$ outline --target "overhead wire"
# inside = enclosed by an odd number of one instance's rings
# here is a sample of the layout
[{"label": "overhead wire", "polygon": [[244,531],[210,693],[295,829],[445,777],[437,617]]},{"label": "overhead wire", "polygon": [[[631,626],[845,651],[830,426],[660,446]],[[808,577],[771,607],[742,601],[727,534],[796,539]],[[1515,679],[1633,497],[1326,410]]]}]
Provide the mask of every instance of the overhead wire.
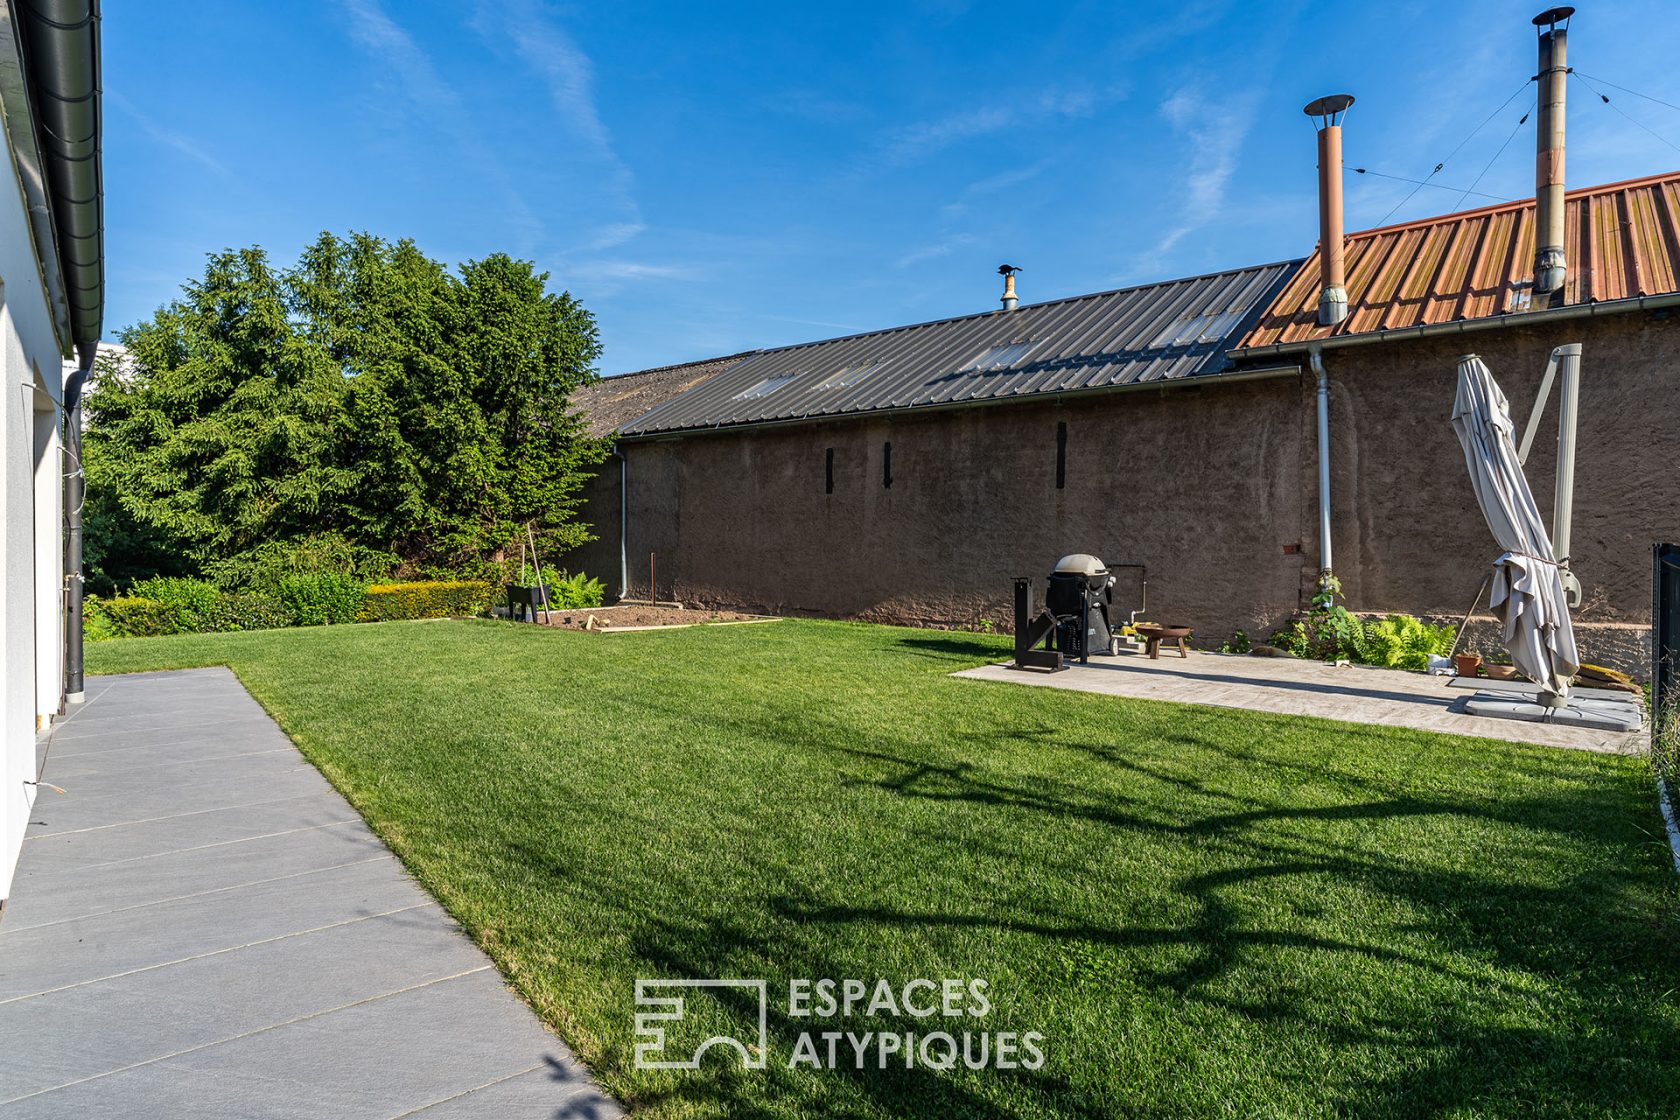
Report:
[{"label": "overhead wire", "polygon": [[1430,181],[1481,131],[1502,112],[1528,87],[1533,79],[1527,79],[1479,124],[1462,139],[1443,160],[1437,163],[1423,180],[1408,180],[1415,184],[1410,192],[1403,198],[1376,224],[1382,226],[1410,201],[1424,185],[1435,186]]},{"label": "overhead wire", "polygon": [[1456,211],[1479,184],[1494,164],[1507,148],[1518,132],[1525,124],[1537,106],[1537,100],[1535,105],[1525,112],[1500,146],[1471,184],[1455,203],[1453,209]]},{"label": "overhead wire", "polygon": [[[1375,176],[1421,186],[1426,186],[1451,192],[1460,192],[1463,188],[1400,176],[1363,167],[1354,167],[1353,171],[1358,174]],[[1513,201],[1502,196],[1472,190],[1467,192],[1485,198],[1500,202]]]},{"label": "overhead wire", "polygon": [[1583,73],[1573,68],[1569,71],[1586,82],[1595,83],[1644,99],[1673,110],[1680,111],[1680,105],[1613,83],[1599,77]]},{"label": "overhead wire", "polygon": [[[1647,133],[1657,140],[1675,151],[1680,152],[1680,146],[1631,116],[1614,103],[1609,97],[1594,86],[1593,82],[1579,72],[1571,70],[1571,74],[1578,79],[1604,104],[1629,122]],[[1646,97],[1647,100],[1657,101],[1657,99]],[[1668,104],[1659,100],[1658,104]],[[1680,107],[1668,106],[1675,109]]]}]

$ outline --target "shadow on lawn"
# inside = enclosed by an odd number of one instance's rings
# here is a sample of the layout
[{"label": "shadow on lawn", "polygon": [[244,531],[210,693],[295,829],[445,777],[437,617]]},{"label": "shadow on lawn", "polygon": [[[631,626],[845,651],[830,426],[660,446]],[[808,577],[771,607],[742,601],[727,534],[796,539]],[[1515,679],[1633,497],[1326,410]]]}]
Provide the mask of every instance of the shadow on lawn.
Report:
[{"label": "shadow on lawn", "polygon": [[978,660],[989,661],[997,660],[1009,654],[1009,648],[995,641],[951,636],[938,638],[926,637],[908,637],[899,639],[897,645],[906,651],[951,662]]},{"label": "shadow on lawn", "polygon": [[[1520,798],[1436,795],[1394,789],[1394,782],[1337,773],[1333,778],[1353,799],[1325,805],[1269,804],[1216,788],[1212,782],[1125,757],[1119,747],[1062,744],[1148,781],[1173,786],[1174,801],[1029,777],[1006,780],[969,761],[937,762],[878,749],[849,752],[891,772],[855,782],[894,796],[1039,817],[1041,823],[999,822],[996,828],[1024,835],[1074,822],[1223,848],[1228,867],[1175,880],[1172,892],[1196,903],[1197,918],[1180,926],[1106,927],[1076,913],[1065,917],[780,903],[779,917],[796,922],[900,926],[922,930],[982,928],[1060,946],[1075,942],[1123,951],[1178,945],[1191,954],[1175,966],[1132,975],[1165,993],[1222,1008],[1246,1019],[1283,1021],[1356,1052],[1376,1046],[1396,1051],[1390,1076],[1370,1081],[1344,1077],[1324,1090],[1358,1115],[1418,1116],[1493,1106],[1494,1114],[1572,1113],[1614,1099],[1610,1114],[1656,1115],[1680,1102],[1680,1018],[1655,995],[1672,986],[1672,962],[1680,956],[1672,886],[1628,821],[1626,787],[1614,774],[1557,784]],[[1427,1013],[1408,990],[1409,1016],[1384,1017],[1385,1008],[1349,1007],[1341,1018],[1306,1009],[1294,998],[1239,1005],[1220,993],[1236,970],[1263,966],[1253,952],[1279,950],[1343,955],[1355,977],[1370,959],[1417,974]],[[1357,825],[1462,818],[1467,837],[1492,824],[1528,829],[1541,846],[1584,844],[1602,849],[1566,881],[1536,883],[1532,867],[1496,868],[1474,857],[1460,863],[1445,852],[1371,845]],[[1311,912],[1313,886],[1288,886],[1289,880],[1321,881],[1336,893],[1361,892],[1419,920],[1396,935],[1429,938],[1427,952],[1405,951],[1371,937],[1342,940],[1308,933],[1286,905]],[[1271,881],[1281,886],[1268,912],[1252,910],[1250,886]]]},{"label": "shadow on lawn", "polygon": [[[1230,720],[1138,721],[1133,748],[1006,720],[959,743],[912,741],[906,733],[876,734],[864,748],[843,721],[812,710],[800,713],[810,781],[844,789],[845,822],[896,838],[916,859],[844,880],[778,857],[773,839],[727,885],[739,893],[739,911],[665,906],[664,883],[624,884],[584,860],[564,867],[537,846],[526,855],[537,871],[597,898],[616,898],[639,975],[696,978],[762,974],[775,986],[790,976],[855,977],[882,944],[898,949],[863,978],[915,968],[915,961],[1008,961],[1026,972],[1071,961],[1083,974],[1046,980],[1095,1018],[1037,1025],[1077,1031],[1080,1044],[1127,1051],[1126,1026],[1102,1023],[1102,995],[1113,983],[1153,990],[1152,1004],[1216,1026],[1253,1073],[1222,1072],[1233,1114],[1268,1110],[1251,1086],[1308,1086],[1269,1107],[1368,1116],[1592,1114],[1671,1115],[1680,1093],[1680,1018],[1662,999],[1680,952],[1668,870],[1631,835],[1627,775],[1589,768],[1580,760],[1502,747],[1492,755],[1511,782],[1431,780],[1427,740],[1338,731],[1338,750],[1287,752],[1266,741],[1284,722],[1259,721],[1229,742]],[[605,1068],[636,1085],[635,1107],[669,1102],[746,1117],[788,1117],[821,1105],[831,1114],[999,1119],[1029,1113],[1074,1117],[1210,1115],[1173,1085],[1173,1067],[1147,1070],[1151,1103],[1110,1099],[1113,1078],[1070,1066],[954,1075],[901,1067],[790,1073],[785,1064],[799,1033],[819,1027],[770,1001],[771,1068],[752,1072],[711,1067],[659,1082],[631,1074],[627,1047],[612,1045]],[[984,860],[1040,885],[1095,874],[1085,854],[1130,838],[1160,847],[1147,920],[1124,925],[1107,899],[1046,889],[989,907],[985,892],[968,893],[962,870]],[[764,739],[786,730],[786,713],[755,709],[719,715],[735,733]],[[894,879],[920,873],[946,888],[908,906]],[[1454,855],[1443,828],[1492,846]],[[774,835],[777,827],[749,817],[741,822],[743,841]],[[738,1022],[756,1022],[756,1004],[727,1004]],[[1139,1027],[1175,1034],[1155,1010]],[[1369,752],[1410,751],[1404,766]],[[844,1089],[812,1087],[811,1077],[843,1081]],[[851,1030],[906,1027],[849,1020]]]},{"label": "shadow on lawn", "polygon": [[[852,1018],[825,1020],[787,1015],[784,980],[771,979],[766,1025],[770,1041],[768,1066],[760,1072],[707,1063],[672,1087],[638,1094],[630,1103],[637,1112],[657,1103],[686,1102],[710,1112],[727,1102],[726,1114],[732,1118],[786,1120],[790,1103],[812,1095],[808,1087],[800,1091],[801,1078],[843,1078],[851,1096],[865,1098],[873,1107],[867,1111],[837,1110],[837,1101],[828,1097],[823,1115],[862,1115],[933,1120],[1010,1120],[1023,1114],[1023,1100],[1000,1101],[995,1090],[983,1091],[976,1079],[1010,1081],[1033,1099],[1034,1113],[1080,1120],[1110,1120],[1117,1104],[1073,1083],[1050,1068],[939,1072],[921,1066],[906,1069],[902,1056],[879,1065],[872,1050],[862,1069],[844,1060],[851,1054],[843,1042],[838,1049],[841,1059],[832,1069],[789,1071],[788,1058],[802,1033],[883,1031],[923,1033],[925,1021],[908,1018]],[[699,977],[714,975],[726,961],[757,960],[778,974],[788,967],[783,946],[732,921],[688,927],[675,920],[659,920],[644,927],[635,944],[636,955],[650,966],[652,976]],[[723,989],[717,997],[741,1024],[757,1023],[757,1000],[737,989]],[[860,977],[859,969],[839,961],[800,959],[797,969],[811,977]],[[773,1090],[762,1105],[738,1091],[741,1081],[762,1076]],[[799,911],[781,898],[770,899],[771,911],[792,916]],[[997,1029],[978,1019],[969,1029]],[[806,1115],[796,1103],[791,1114]]]}]

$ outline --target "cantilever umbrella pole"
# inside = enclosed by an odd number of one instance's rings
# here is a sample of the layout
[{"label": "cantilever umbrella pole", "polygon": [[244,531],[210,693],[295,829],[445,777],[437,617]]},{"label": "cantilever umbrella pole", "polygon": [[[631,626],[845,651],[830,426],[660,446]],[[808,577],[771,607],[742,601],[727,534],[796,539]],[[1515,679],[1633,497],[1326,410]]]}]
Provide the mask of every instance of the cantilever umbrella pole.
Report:
[{"label": "cantilever umbrella pole", "polygon": [[1580,606],[1582,588],[1570,568],[1575,458],[1579,409],[1579,390],[1582,343],[1571,343],[1554,348],[1546,366],[1518,452],[1518,464],[1526,464],[1554,381],[1560,381],[1558,449],[1551,534],[1569,606]]},{"label": "cantilever umbrella pole", "polygon": [[1582,595],[1580,583],[1570,569],[1572,551],[1571,540],[1581,354],[1582,344],[1574,343],[1561,346],[1554,351],[1558,360],[1560,383],[1560,402],[1557,464],[1552,531],[1553,542],[1569,607],[1579,607]]}]

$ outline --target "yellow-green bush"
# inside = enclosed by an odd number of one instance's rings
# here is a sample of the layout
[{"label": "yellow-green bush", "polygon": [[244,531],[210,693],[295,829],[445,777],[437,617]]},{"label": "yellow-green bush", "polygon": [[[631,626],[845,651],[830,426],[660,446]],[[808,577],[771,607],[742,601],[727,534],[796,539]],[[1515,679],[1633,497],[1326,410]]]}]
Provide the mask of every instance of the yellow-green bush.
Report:
[{"label": "yellow-green bush", "polygon": [[489,609],[493,593],[491,584],[483,581],[421,581],[415,582],[370,585],[366,589],[362,604],[356,615],[356,621],[360,622],[469,616],[483,614]]},{"label": "yellow-green bush", "polygon": [[90,596],[84,600],[84,633],[87,640],[96,641],[118,638],[159,636],[183,632],[181,612],[177,605],[137,596],[123,596],[107,599]]}]

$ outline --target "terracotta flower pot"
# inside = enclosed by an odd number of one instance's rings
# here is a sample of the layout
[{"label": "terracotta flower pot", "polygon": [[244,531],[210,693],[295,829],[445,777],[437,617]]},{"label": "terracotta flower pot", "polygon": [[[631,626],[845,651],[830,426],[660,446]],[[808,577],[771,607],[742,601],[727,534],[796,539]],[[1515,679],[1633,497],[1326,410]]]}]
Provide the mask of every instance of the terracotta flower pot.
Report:
[{"label": "terracotta flower pot", "polygon": [[1511,680],[1517,676],[1517,671],[1514,665],[1506,664],[1490,664],[1484,665],[1484,672],[1489,679],[1498,680]]},{"label": "terracotta flower pot", "polygon": [[1455,656],[1455,666],[1457,674],[1462,677],[1475,677],[1482,662],[1481,655],[1472,653],[1470,654],[1459,654]]}]

